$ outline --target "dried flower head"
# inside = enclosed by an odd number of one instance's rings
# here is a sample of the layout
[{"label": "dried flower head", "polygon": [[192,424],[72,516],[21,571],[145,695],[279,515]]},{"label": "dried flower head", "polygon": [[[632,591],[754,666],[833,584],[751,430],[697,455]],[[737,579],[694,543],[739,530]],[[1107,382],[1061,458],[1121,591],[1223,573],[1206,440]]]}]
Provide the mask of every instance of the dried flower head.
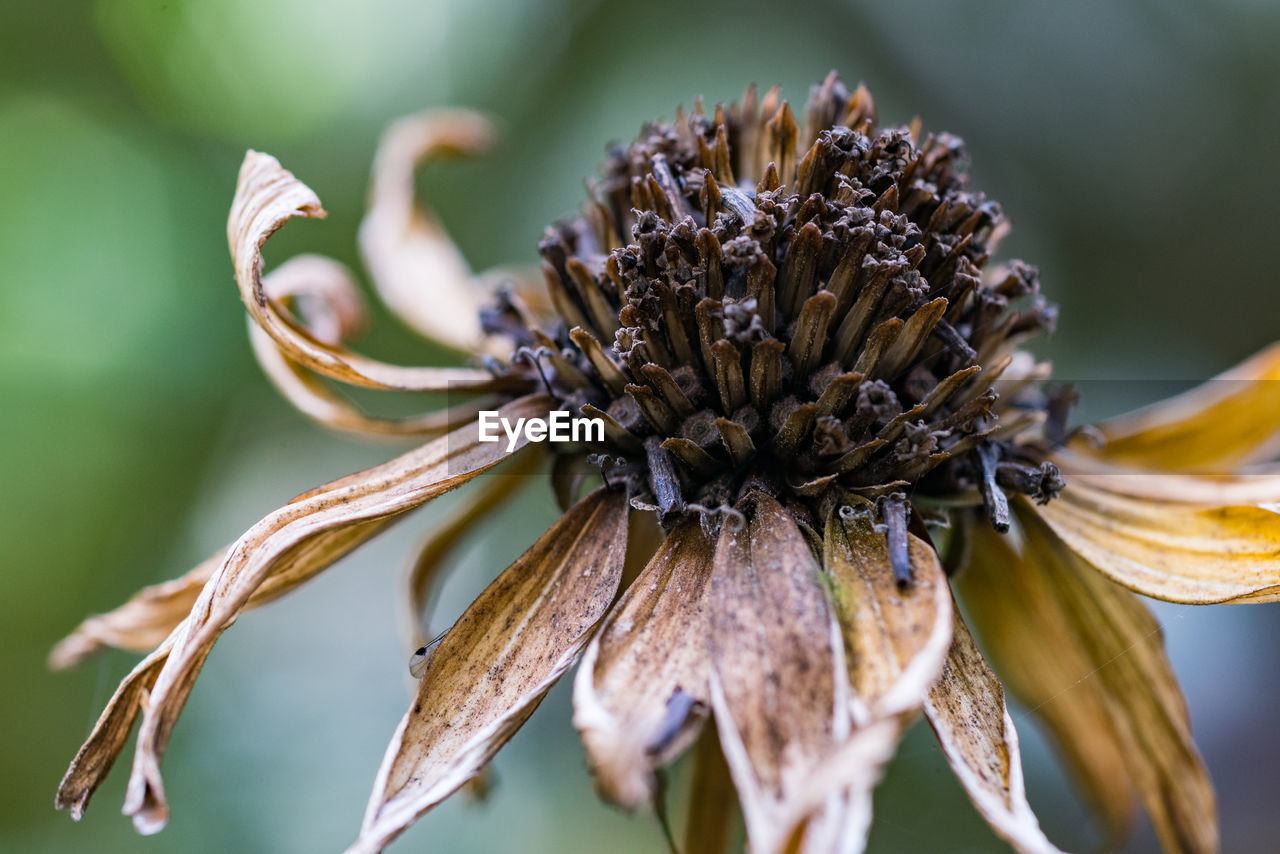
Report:
[{"label": "dried flower head", "polygon": [[[1044,388],[1049,368],[1017,347],[1055,321],[1028,264],[988,265],[1007,224],[998,206],[966,188],[964,148],[955,137],[880,126],[868,92],[846,90],[834,74],[813,90],[802,128],[777,92],[646,126],[634,144],[613,150],[581,216],[551,228],[542,244],[544,291],[521,276],[474,278],[434,217],[412,197],[414,167],[425,157],[482,150],[490,126],[471,112],[435,113],[397,123],[381,143],[361,245],[377,291],[411,326],[478,359],[476,368],[414,368],[383,364],[346,348],[363,312],[349,273],[326,258],[299,257],[262,277],[262,244],[292,216],[324,216],[317,197],[268,155],[247,154],[227,229],[255,352],[272,380],[305,413],[334,428],[357,433],[438,436],[405,455],[296,497],[196,569],[85,622],[53,651],[54,666],[69,666],[107,645],[149,653],[123,682],[66,774],[56,800],[78,818],[142,715],[125,809],[142,833],[159,831],[169,814],[158,763],[195,678],[218,636],[246,609],[287,592],[416,507],[496,467],[521,475],[547,470],[564,514],[440,636],[411,644],[417,695],[390,745],[352,852],[378,851],[430,808],[474,778],[575,660],[574,717],[601,795],[623,807],[663,806],[659,771],[697,743],[682,851],[725,851],[736,804],[752,851],[861,851],[870,821],[871,793],[904,728],[921,710],[975,807],[1018,852],[1052,853],[1024,794],[1017,735],[998,679],[952,603],[960,596],[1000,674],[1048,726],[1108,829],[1121,834],[1140,800],[1168,852],[1216,851],[1215,802],[1156,623],[1130,591],[1186,603],[1280,599],[1280,474],[1271,463],[1280,421],[1280,347],[1268,350],[1208,386],[1086,432],[1066,430],[1071,392]],[[406,598],[416,623],[457,543],[510,493],[508,479],[489,478],[427,543],[414,564]],[[564,410],[603,421],[603,440],[530,447],[527,432],[507,444],[482,442],[476,413],[492,407],[512,421]],[[379,389],[444,391],[477,398],[444,412],[397,420],[363,414],[328,381]]]}]

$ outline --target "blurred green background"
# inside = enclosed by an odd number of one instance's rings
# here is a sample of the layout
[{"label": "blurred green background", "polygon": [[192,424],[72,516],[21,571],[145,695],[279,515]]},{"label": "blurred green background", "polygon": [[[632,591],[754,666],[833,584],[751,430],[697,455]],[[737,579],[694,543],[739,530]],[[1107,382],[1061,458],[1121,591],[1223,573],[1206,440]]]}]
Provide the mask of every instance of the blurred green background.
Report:
[{"label": "blurred green background", "polygon": [[[447,505],[432,506],[288,599],[247,616],[217,645],[165,761],[174,819],[161,837],[142,841],[119,814],[127,757],[78,826],[51,807],[56,782],[132,657],[116,653],[68,675],[45,672],[45,651],[85,614],[113,606],[138,587],[180,573],[295,493],[392,454],[326,434],[280,402],[252,363],[225,245],[225,216],[244,149],[269,150],[320,194],[330,219],[290,225],[269,246],[269,264],[302,250],[323,252],[355,266],[355,236],[377,133],[393,117],[431,105],[472,105],[501,117],[506,143],[483,161],[428,169],[422,185],[476,268],[531,260],[543,225],[574,208],[607,143],[702,93],[710,103],[737,97],[746,81],[779,82],[795,102],[832,67],[871,86],[887,123],[923,116],[927,129],[955,131],[969,142],[977,185],[1002,202],[1016,225],[1003,253],[1035,262],[1063,312],[1059,334],[1042,348],[1068,379],[1204,378],[1278,337],[1273,197],[1280,184],[1280,8],[1264,0],[1139,2],[690,3],[661,0],[614,5],[566,0],[369,0],[316,4],[302,0],[104,0],[96,3],[9,0],[0,6],[0,535],[4,558],[0,594],[0,851],[337,851],[354,836],[384,746],[407,702],[404,649],[394,620],[405,556]],[[1280,835],[1280,742],[1273,723],[1280,694],[1280,612],[1275,607],[1198,609],[1159,607],[1201,745],[1219,789],[1226,852],[1272,852]],[[659,852],[654,822],[601,807],[591,794],[562,684],[496,762],[497,789],[485,805],[454,798],[411,830],[393,850],[451,852]],[[871,852],[1000,852],[918,726],[879,793]],[[1032,723],[1019,711],[1031,798],[1051,836],[1068,849],[1090,848],[1095,837]],[[446,587],[440,609],[452,614],[552,519],[543,493],[507,512],[504,537],[478,544]],[[386,358],[424,362],[444,358],[381,316],[365,349]],[[1083,414],[1096,417],[1142,400],[1085,400]],[[1130,850],[1155,851],[1145,829]]]}]

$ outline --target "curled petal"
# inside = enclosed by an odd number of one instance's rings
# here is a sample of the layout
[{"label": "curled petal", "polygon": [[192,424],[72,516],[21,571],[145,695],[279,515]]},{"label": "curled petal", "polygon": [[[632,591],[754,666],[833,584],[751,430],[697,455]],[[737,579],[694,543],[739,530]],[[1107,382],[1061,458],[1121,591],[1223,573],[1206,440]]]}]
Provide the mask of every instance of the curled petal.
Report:
[{"label": "curled petal", "polygon": [[930,689],[924,711],[951,767],[977,809],[995,831],[1021,854],[1061,854],[1044,835],[1025,794],[1018,736],[1006,705],[1002,686],[979,651],[962,619],[956,614],[953,640],[940,678]]},{"label": "curled petal", "polygon": [[1275,507],[1253,505],[1209,506],[1153,497],[1136,497],[1069,477],[1066,488],[1048,505],[1032,507],[1027,501],[1024,509],[1041,517],[1068,546],[1097,569],[1138,593],[1170,601],[1195,604],[1223,602],[1262,602],[1280,599],[1280,514]]},{"label": "curled petal", "polygon": [[882,717],[851,733],[850,697],[839,627],[823,593],[819,564],[795,521],[773,498],[756,490],[738,506],[747,521],[740,531],[726,524],[716,545],[711,588],[711,699],[723,752],[739,795],[751,848],[759,854],[781,851],[805,833],[805,824],[825,806],[830,796],[849,788],[852,797],[866,800],[898,738],[899,721]]},{"label": "curled petal", "polygon": [[[54,647],[49,657],[49,665],[56,670],[68,668],[107,648],[117,648],[135,652],[149,652],[175,630],[191,610],[207,582],[223,564],[230,549],[228,545],[181,577],[144,588],[116,609],[87,619]],[[254,593],[245,606],[249,610],[287,593],[384,528],[391,520],[378,520],[322,535],[310,548],[281,563]]]},{"label": "curled petal", "polygon": [[154,683],[178,633],[177,629],[135,667],[120,684],[97,721],[88,738],[78,751],[63,778],[55,796],[55,807],[59,809],[70,808],[72,818],[77,821],[81,819],[91,797],[108,773],[125,744],[146,696]]},{"label": "curled petal", "polygon": [[1142,800],[1166,852],[1217,852],[1216,801],[1206,771],[1192,741],[1186,705],[1164,650],[1161,628],[1138,598],[1094,571],[1065,547],[1035,515],[1018,505],[1026,547],[1019,557],[1001,537],[980,526],[975,531],[974,559],[959,580],[964,599],[997,666],[1009,685],[1052,729],[1113,833],[1125,831],[1135,794]]},{"label": "curled petal", "polygon": [[911,586],[902,590],[895,579],[885,535],[875,530],[869,500],[850,495],[847,503],[829,513],[824,540],[824,564],[832,590],[832,599],[842,628],[850,677],[855,696],[876,715],[893,715],[919,708],[943,666],[951,640],[952,605],[949,586],[933,547],[911,534],[908,548],[913,577]]},{"label": "curled petal", "polygon": [[[155,833],[164,826],[168,812],[158,766],[173,726],[216,639],[232,623],[255,593],[269,596],[274,588],[295,582],[299,564],[306,566],[307,556],[320,552],[326,566],[365,538],[369,530],[379,528],[408,511],[490,469],[509,454],[500,443],[480,443],[476,425],[469,425],[375,468],[340,479],[300,497],[261,520],[235,543],[223,564],[201,592],[155,683],[141,725],[124,809],[141,833]],[[502,411],[505,418],[545,415],[552,403],[545,395],[532,395],[509,403]]]},{"label": "curled petal", "polygon": [[417,391],[485,391],[509,385],[515,380],[498,378],[483,370],[424,368],[391,365],[356,354],[339,346],[323,343],[306,332],[266,294],[261,275],[262,261],[261,249],[266,240],[287,221],[296,216],[313,218],[325,216],[317,196],[270,156],[250,150],[243,161],[228,223],[228,236],[236,277],[243,300],[253,320],[266,332],[290,360],[313,371],[350,384],[372,388]]},{"label": "curled petal", "polygon": [[[449,409],[403,418],[384,418],[367,415],[332,387],[324,378],[290,358],[262,327],[251,318],[248,323],[251,344],[261,367],[280,393],[304,414],[329,428],[359,435],[404,436],[427,436],[438,435],[473,419],[479,409],[493,406],[482,402],[468,402]],[[322,256],[302,255],[291,259],[262,278],[267,297],[288,306],[315,340],[327,346],[339,346],[366,326],[365,310],[356,285],[343,265]]]},{"label": "curled petal", "polygon": [[1280,447],[1280,344],[1274,344],[1224,373],[1183,394],[1098,425],[1106,445],[1100,450],[1091,450],[1084,441],[1077,443],[1076,449],[1114,463],[1167,471],[1211,471],[1223,474],[1245,463],[1274,458]]},{"label": "curled petal", "polygon": [[628,514],[625,494],[600,489],[580,501],[476,599],[445,636],[426,667],[414,703],[396,731],[379,772],[360,833],[349,852],[380,851],[424,813],[475,775],[526,719],[549,688],[573,662],[616,593],[624,559]]},{"label": "curled petal", "polygon": [[224,560],[229,548],[223,548],[181,577],[145,587],[124,603],[111,611],[89,617],[52,649],[48,660],[49,666],[56,670],[67,669],[108,648],[117,648],[134,652],[147,653],[157,648],[186,617],[204,585]]},{"label": "curled petal", "polygon": [[415,200],[415,171],[418,166],[435,158],[478,154],[492,146],[495,134],[492,122],[479,114],[464,110],[435,110],[398,120],[383,134],[374,163],[369,208],[359,232],[360,249],[372,280],[382,299],[404,322],[426,337],[471,354],[482,348],[484,338],[478,316],[482,293],[460,251],[431,211]]},{"label": "curled petal", "polygon": [[679,756],[697,734],[709,705],[707,684],[709,607],[706,602],[711,572],[713,545],[695,517],[678,524],[621,599],[586,650],[574,684],[574,724],[582,738],[597,785],[605,798],[631,809],[651,800],[656,788],[654,770]]}]

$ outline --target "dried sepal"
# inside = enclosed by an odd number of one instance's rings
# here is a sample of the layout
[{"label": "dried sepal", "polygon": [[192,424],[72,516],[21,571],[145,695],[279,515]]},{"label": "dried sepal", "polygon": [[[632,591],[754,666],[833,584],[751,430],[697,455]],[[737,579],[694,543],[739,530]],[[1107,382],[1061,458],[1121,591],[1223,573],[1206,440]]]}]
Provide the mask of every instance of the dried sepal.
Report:
[{"label": "dried sepal", "polygon": [[954,617],[954,635],[941,675],[930,689],[923,709],[948,762],[975,807],[994,830],[1021,854],[1060,854],[1059,850],[1046,838],[1028,802],[1025,792],[1018,736],[1005,702],[1003,687],[979,651],[959,614]]},{"label": "dried sepal", "polygon": [[607,799],[629,809],[649,802],[656,790],[655,770],[681,754],[698,732],[709,707],[707,683],[709,604],[707,598],[711,572],[713,545],[695,516],[676,526],[612,611],[585,652],[574,685],[574,724],[581,735],[598,788]]},{"label": "dried sepal", "polygon": [[262,246],[270,236],[292,217],[319,218],[326,216],[315,193],[286,170],[270,155],[249,151],[242,165],[228,223],[228,237],[237,282],[245,305],[254,321],[266,332],[290,360],[315,372],[353,385],[392,390],[427,391],[483,391],[512,386],[513,380],[497,378],[487,371],[461,368],[448,369],[396,366],[365,357],[339,346],[323,344],[309,335],[268,296],[262,282]]},{"label": "dried sepal", "polygon": [[[142,720],[124,808],[141,834],[158,832],[169,816],[158,766],[175,722],[215,641],[259,590],[267,587],[273,577],[310,549],[320,550],[327,566],[363,539],[350,534],[381,525],[488,470],[509,455],[501,443],[480,443],[475,425],[469,425],[377,467],[336,481],[289,503],[260,521],[233,545],[225,561],[202,590],[157,679]],[[542,394],[518,399],[500,410],[504,417],[514,418],[546,415],[552,402]],[[341,550],[331,544],[350,539]]]},{"label": "dried sepal", "polygon": [[498,578],[468,608],[441,641],[420,682],[416,699],[395,733],[378,774],[359,837],[349,852],[378,852],[429,809],[471,778],[526,719],[552,684],[570,667],[614,596],[621,575],[626,545],[628,506],[624,493],[600,489],[580,501]]}]

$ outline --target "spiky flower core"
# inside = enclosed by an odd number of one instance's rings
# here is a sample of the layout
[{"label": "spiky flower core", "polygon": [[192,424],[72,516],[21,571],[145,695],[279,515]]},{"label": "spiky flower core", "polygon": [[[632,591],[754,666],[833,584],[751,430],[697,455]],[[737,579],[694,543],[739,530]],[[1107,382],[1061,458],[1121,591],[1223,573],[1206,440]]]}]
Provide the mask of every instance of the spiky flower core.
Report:
[{"label": "spiky flower core", "polygon": [[612,150],[582,217],[558,223],[540,245],[547,285],[560,320],[551,330],[537,330],[508,299],[484,314],[486,328],[513,336],[521,348],[512,370],[533,369],[568,408],[606,421],[607,442],[592,451],[607,480],[625,482],[638,503],[650,503],[668,523],[684,514],[726,512],[747,486],[767,488],[802,519],[811,520],[851,492],[879,499],[878,512],[891,529],[905,530],[911,509],[904,497],[980,496],[997,528],[1007,526],[1007,491],[1047,500],[1062,485],[1040,442],[1026,441],[1029,428],[1042,426],[1053,401],[1032,388],[1001,399],[992,383],[1009,365],[1018,342],[1053,325],[1055,310],[1038,295],[1037,270],[1019,262],[983,275],[989,258],[1007,227],[999,205],[966,188],[966,156],[961,140],[943,133],[918,142],[916,128],[878,128],[873,102],[863,87],[850,94],[833,74],[810,95],[804,132],[774,91],[758,103],[751,88],[740,103],[647,126],[631,146]]}]

